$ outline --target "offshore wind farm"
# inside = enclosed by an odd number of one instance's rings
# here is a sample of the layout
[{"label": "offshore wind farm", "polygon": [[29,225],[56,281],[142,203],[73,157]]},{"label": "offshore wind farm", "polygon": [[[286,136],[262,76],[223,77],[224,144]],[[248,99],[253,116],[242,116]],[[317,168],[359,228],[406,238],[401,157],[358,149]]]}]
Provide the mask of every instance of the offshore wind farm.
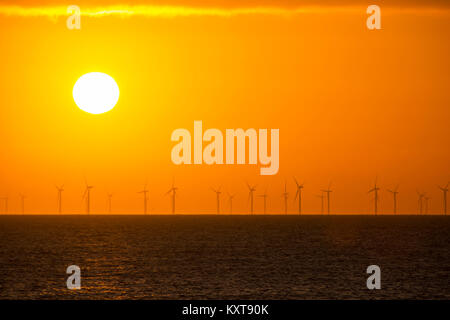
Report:
[{"label": "offshore wind farm", "polygon": [[[248,192],[248,198],[243,210],[234,214],[247,214],[251,215],[256,214],[272,214],[276,215],[281,214],[300,215],[304,214],[311,215],[331,215],[330,202],[331,182],[326,189],[311,190],[320,200],[320,206],[318,206],[310,212],[302,212],[302,192],[304,189],[304,183],[299,184],[295,177],[293,179],[295,183],[292,187],[292,193],[295,194],[292,206],[288,212],[288,198],[289,194],[287,182],[284,183],[284,189],[280,189],[283,201],[278,201],[272,210],[268,211],[268,201],[269,193],[266,187],[264,193],[255,195],[262,200],[262,206],[256,206],[261,209],[255,210],[254,194],[256,190],[257,185],[251,185],[247,183],[241,185],[242,198],[245,198],[245,186],[247,186]],[[427,193],[416,190],[418,199],[417,204],[417,212],[404,211],[400,214],[407,215],[426,215],[430,214],[437,215],[446,215],[447,211],[447,194],[449,182],[444,187],[438,186],[436,188],[442,191],[440,206],[432,209],[430,203],[431,197],[427,196]],[[371,201],[374,207],[373,211],[359,214],[374,215],[382,214],[387,215],[398,215],[398,204],[399,184],[393,190],[385,189],[392,195],[393,205],[392,209],[387,209],[382,213],[378,210],[380,203],[379,194],[383,190],[378,186],[376,178],[374,185],[367,193],[375,195]],[[148,208],[149,194],[146,183],[143,189],[137,193],[142,195],[143,207],[142,214],[177,214],[175,207],[175,197],[180,188],[175,186],[174,181],[172,186],[165,195],[171,195],[167,210],[150,212]],[[91,202],[96,199],[91,196],[92,189],[95,187],[90,185],[85,180],[85,188],[82,198],[82,204],[85,209],[84,214],[113,214],[112,207],[112,193],[106,192],[101,196],[106,196],[107,200],[104,209],[93,213],[91,210]],[[3,202],[3,206],[0,210],[1,214],[36,214],[25,211],[25,200],[28,197],[19,193],[18,198],[20,206],[15,211],[10,211],[9,203],[10,199],[8,196],[0,197]],[[40,212],[40,214],[81,214],[84,212],[75,212],[68,210],[63,210],[63,193],[65,190],[64,185],[56,186],[57,194],[56,208],[47,212]],[[226,208],[222,208],[221,198],[223,193],[221,185],[217,188],[210,187],[210,190],[215,193],[216,204],[215,208],[205,212],[204,214],[226,214]],[[228,214],[233,214],[233,199],[239,194],[237,186],[233,186],[231,190],[225,192],[228,198]],[[190,212],[182,211],[182,214],[199,214],[194,210]],[[139,212],[122,212],[122,214],[139,214]],[[347,214],[343,212],[334,214],[337,215]],[[160,199],[165,197],[159,195]],[[316,195],[319,190],[320,194]]]}]

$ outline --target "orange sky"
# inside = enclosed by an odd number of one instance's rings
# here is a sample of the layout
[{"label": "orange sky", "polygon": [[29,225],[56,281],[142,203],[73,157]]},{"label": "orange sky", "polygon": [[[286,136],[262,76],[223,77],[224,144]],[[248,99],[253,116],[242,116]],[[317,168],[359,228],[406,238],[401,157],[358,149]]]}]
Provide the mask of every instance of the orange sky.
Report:
[{"label": "orange sky", "polygon": [[[139,192],[147,180],[152,214],[170,212],[170,198],[165,196],[174,176],[180,189],[177,204],[178,213],[214,213],[216,196],[209,188],[222,185],[225,191],[237,193],[233,207],[236,212],[248,212],[246,181],[258,185],[257,195],[268,189],[268,211],[274,213],[282,211],[283,181],[288,180],[290,212],[295,213],[293,176],[305,182],[303,211],[316,214],[320,209],[319,190],[333,181],[332,213],[368,213],[372,211],[374,196],[366,194],[377,175],[381,188],[380,213],[391,213],[392,197],[385,189],[400,184],[399,212],[417,213],[417,189],[427,192],[431,199],[431,212],[442,212],[442,194],[436,186],[449,180],[450,104],[450,10],[440,1],[433,1],[425,10],[420,2],[415,2],[402,13],[402,0],[396,9],[381,6],[383,30],[369,31],[365,26],[365,4],[360,1],[329,1],[317,10],[290,15],[257,13],[225,17],[200,14],[174,17],[137,15],[127,16],[82,17],[82,30],[67,30],[65,17],[54,18],[0,13],[0,138],[0,197],[8,195],[10,212],[20,212],[19,192],[27,195],[26,208],[27,213],[54,213],[56,209],[56,184],[65,184],[63,211],[81,214],[84,177],[95,187],[92,192],[92,213],[104,213],[107,207],[106,191],[113,192],[113,213],[141,213],[143,204]],[[259,166],[217,165],[175,166],[171,161],[171,132],[179,127],[193,130],[193,120],[202,120],[204,128],[275,128],[280,129],[280,169],[276,176],[259,176]],[[107,73],[117,81],[121,92],[118,104],[110,113],[91,116],[77,108],[72,97],[72,86],[80,76],[92,70]],[[259,3],[289,11],[302,1],[246,1],[242,3],[218,1],[208,5],[226,10],[237,7],[255,8]],[[25,9],[66,5],[65,1],[14,1]],[[178,0],[168,5],[204,8],[206,1]],[[80,7],[101,6],[106,1],[79,1]],[[262,199],[256,198],[255,212],[262,211]],[[222,200],[222,210],[227,213],[228,205],[225,195]],[[124,1],[118,5],[144,4]]]}]

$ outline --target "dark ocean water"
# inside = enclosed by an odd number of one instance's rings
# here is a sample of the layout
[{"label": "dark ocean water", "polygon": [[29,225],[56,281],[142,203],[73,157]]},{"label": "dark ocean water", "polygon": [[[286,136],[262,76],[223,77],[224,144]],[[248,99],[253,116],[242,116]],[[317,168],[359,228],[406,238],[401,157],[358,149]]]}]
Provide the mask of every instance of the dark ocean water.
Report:
[{"label": "dark ocean water", "polygon": [[[6,299],[231,299],[383,299],[450,298],[450,217],[386,216],[179,216],[0,216],[0,298]],[[82,290],[73,291],[66,288],[66,268],[70,265],[80,265]],[[366,267],[373,264],[381,266],[381,290],[368,290],[366,286]]]}]

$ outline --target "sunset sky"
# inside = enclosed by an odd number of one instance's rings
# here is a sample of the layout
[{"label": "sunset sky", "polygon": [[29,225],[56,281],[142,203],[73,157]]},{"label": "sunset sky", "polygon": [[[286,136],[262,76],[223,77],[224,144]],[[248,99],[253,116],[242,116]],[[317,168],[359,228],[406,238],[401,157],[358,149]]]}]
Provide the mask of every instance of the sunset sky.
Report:
[{"label": "sunset sky", "polygon": [[[174,178],[178,189],[177,213],[215,213],[216,198],[210,187],[222,186],[224,192],[237,193],[233,206],[236,212],[248,212],[246,181],[258,185],[256,194],[269,192],[268,211],[273,214],[282,212],[284,181],[288,183],[290,213],[296,213],[294,177],[305,183],[303,212],[320,213],[320,191],[332,181],[332,213],[372,213],[373,195],[367,194],[377,175],[380,188],[380,213],[392,212],[392,196],[385,190],[399,184],[399,213],[417,213],[417,189],[431,196],[430,212],[442,213],[442,192],[436,187],[450,181],[450,5],[445,1],[385,1],[245,0],[194,0],[142,1],[6,1],[0,4],[0,197],[9,196],[9,213],[20,212],[19,193],[26,194],[26,213],[56,213],[56,185],[64,184],[63,209],[66,213],[84,213],[82,198],[85,177],[92,186],[92,213],[106,213],[108,192],[113,193],[113,213],[141,213],[143,209],[142,195],[137,193],[148,182],[150,213],[170,213],[170,197],[166,195]],[[280,129],[280,169],[276,176],[260,176],[259,165],[174,165],[171,160],[171,133],[178,128],[193,130],[194,120],[202,120],[204,129],[251,128]],[[76,106],[72,96],[73,85],[81,75],[94,71],[106,73],[115,79],[120,89],[119,102],[112,111],[99,115],[86,114]],[[81,16],[81,31],[66,28],[66,7],[75,4],[85,11],[112,8],[133,9],[135,13]],[[369,4],[380,4],[382,30],[368,30],[366,9]],[[262,212],[262,198],[255,198],[255,212]],[[222,198],[222,212],[228,212],[228,201],[225,193]]]}]

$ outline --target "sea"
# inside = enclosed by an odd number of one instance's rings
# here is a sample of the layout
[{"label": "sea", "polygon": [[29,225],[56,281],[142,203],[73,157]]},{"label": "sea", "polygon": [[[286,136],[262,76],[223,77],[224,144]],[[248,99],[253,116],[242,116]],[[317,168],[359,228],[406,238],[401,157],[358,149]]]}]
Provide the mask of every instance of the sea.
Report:
[{"label": "sea", "polygon": [[[0,299],[251,299],[301,300],[306,299],[450,299],[450,216],[376,216],[354,215],[329,216],[259,215],[90,215],[34,216],[2,215],[0,219]],[[73,265],[80,267],[81,289],[67,289],[67,268]],[[367,289],[367,268],[373,264],[380,268],[380,289]]]}]

